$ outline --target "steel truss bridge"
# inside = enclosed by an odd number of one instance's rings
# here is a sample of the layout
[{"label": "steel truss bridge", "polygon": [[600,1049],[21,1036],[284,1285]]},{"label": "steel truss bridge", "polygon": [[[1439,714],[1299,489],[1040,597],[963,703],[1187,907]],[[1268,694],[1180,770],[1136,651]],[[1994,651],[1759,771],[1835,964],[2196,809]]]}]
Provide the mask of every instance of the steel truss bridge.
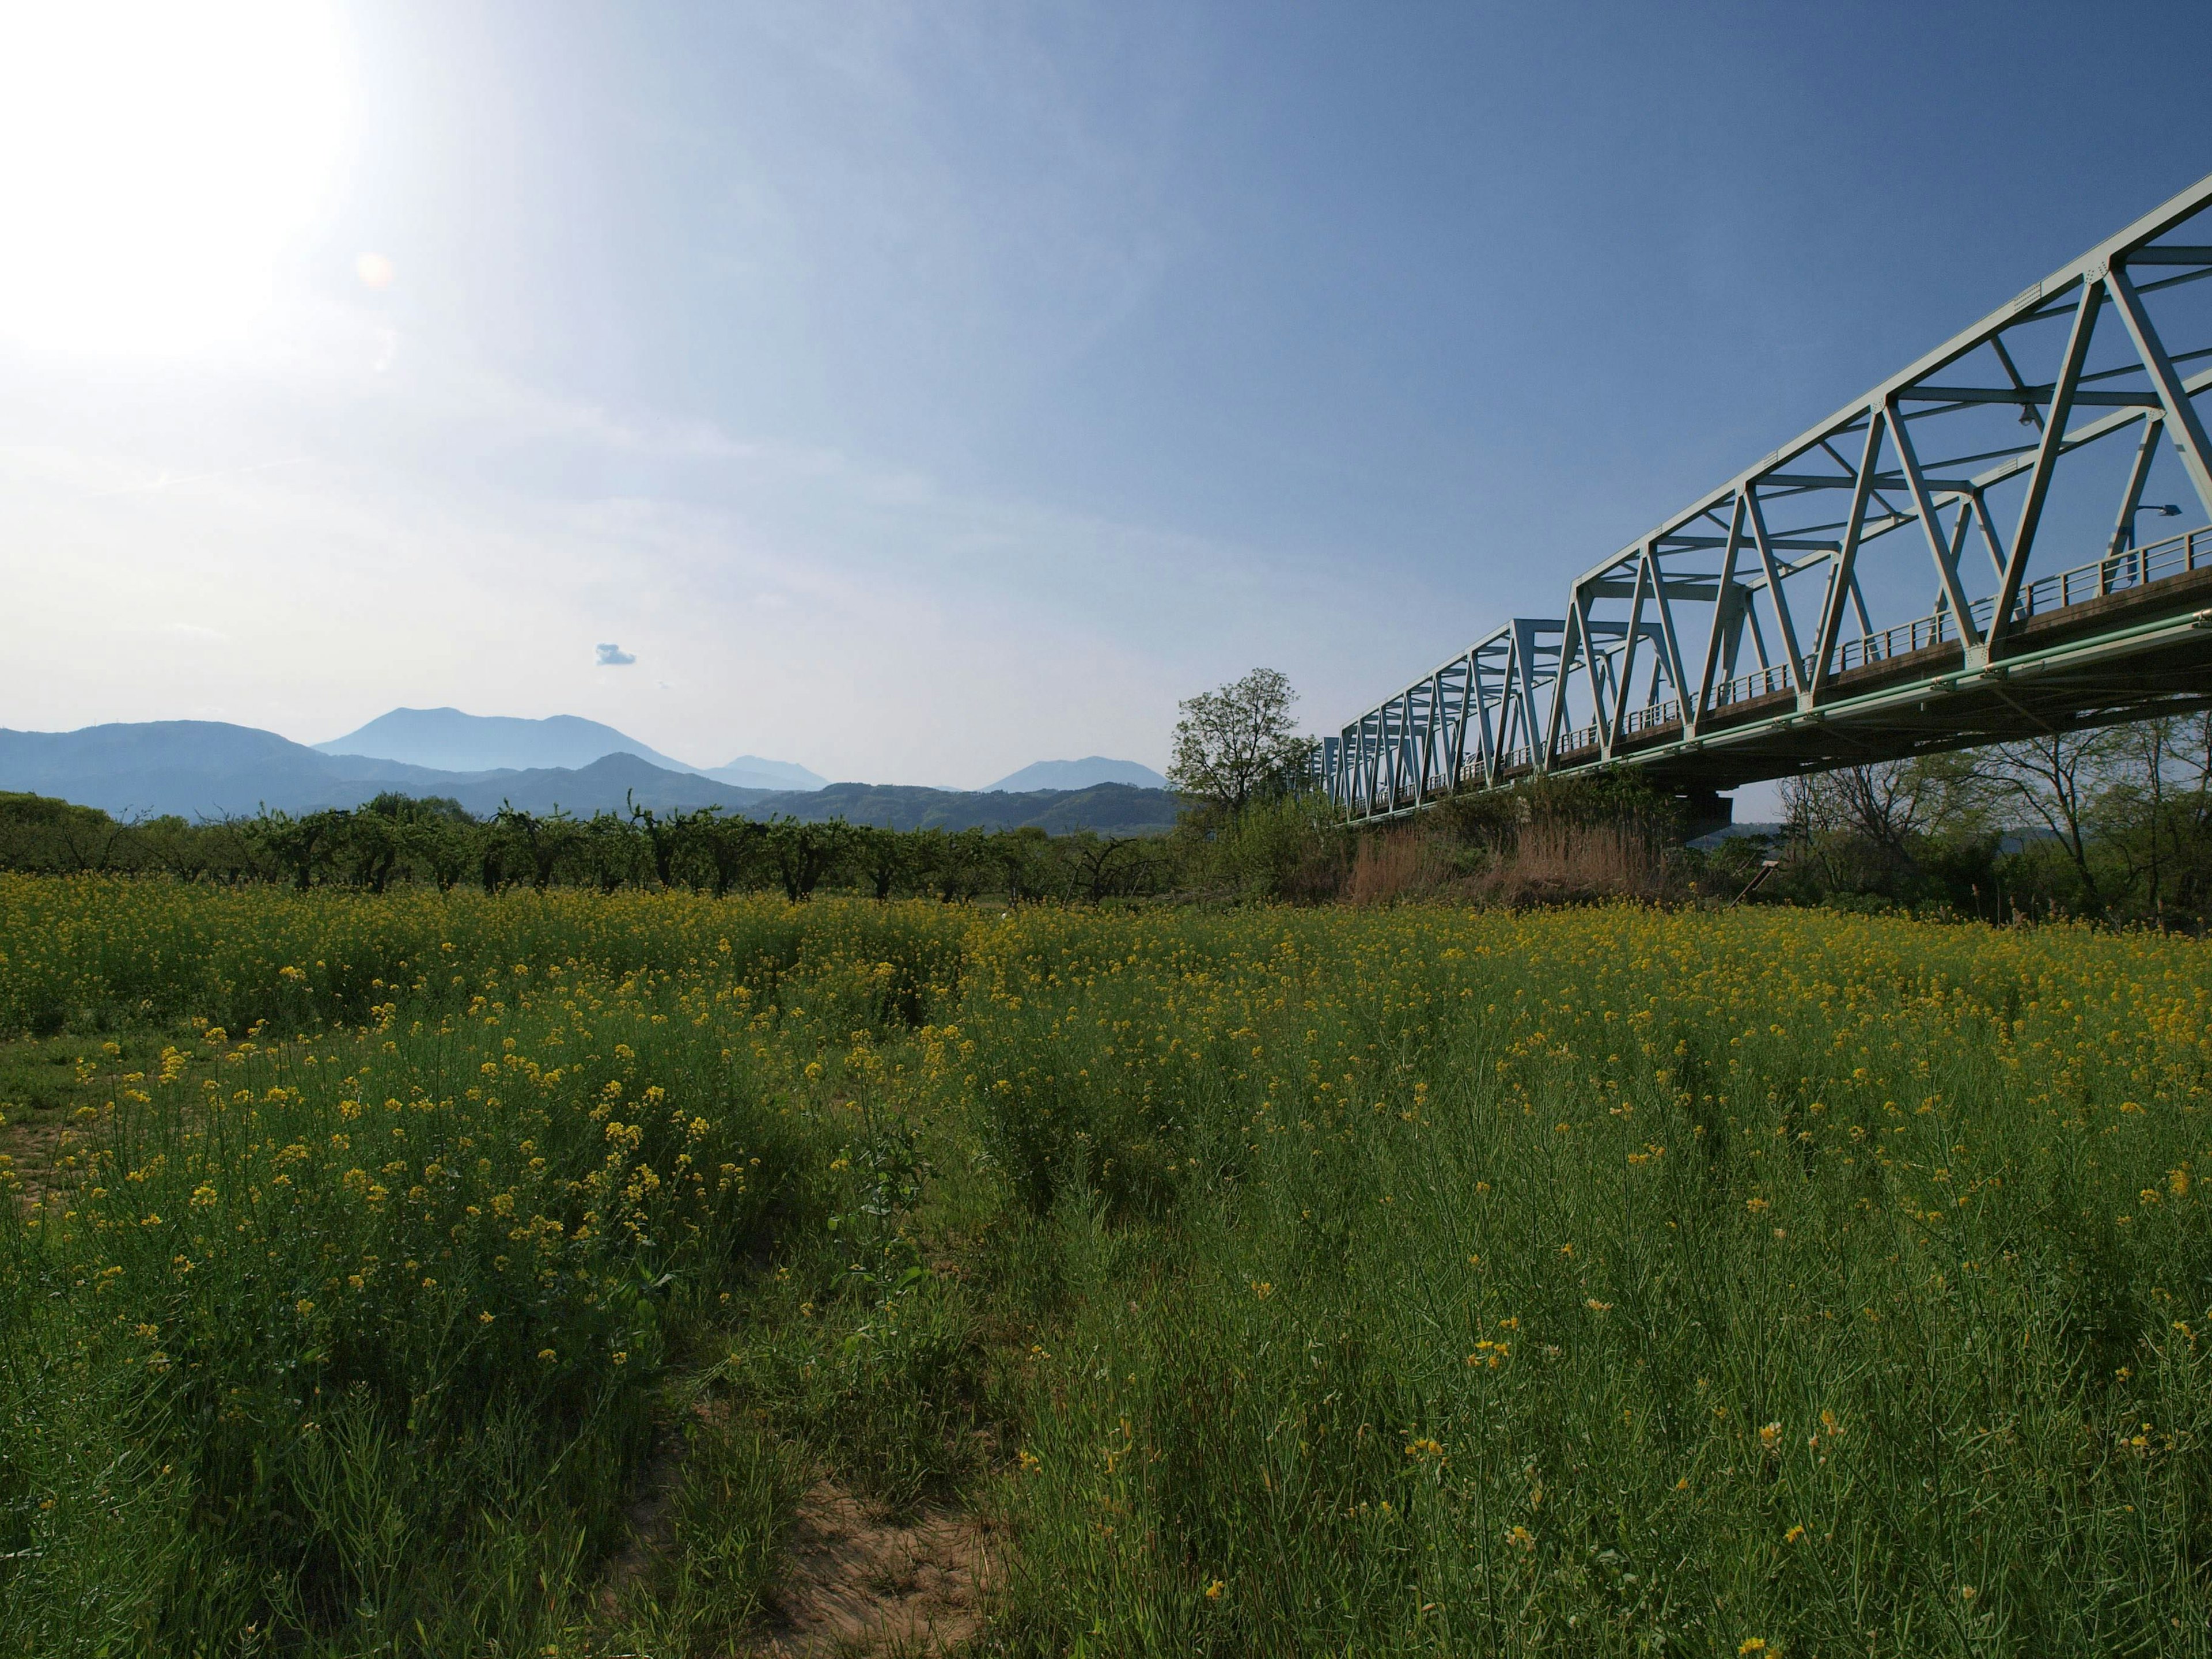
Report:
[{"label": "steel truss bridge", "polygon": [[2212,446],[2196,401],[2212,382],[2212,287],[2193,287],[2212,273],[2212,177],[2080,257],[1571,581],[1559,617],[1514,617],[1320,744],[1320,784],[1353,821],[1405,814],[1458,793],[1622,764],[1693,803],[1693,816],[1725,819],[1718,793],[1754,781],[2212,706],[2212,528],[2144,539],[2138,521],[2160,516],[2212,519]]}]

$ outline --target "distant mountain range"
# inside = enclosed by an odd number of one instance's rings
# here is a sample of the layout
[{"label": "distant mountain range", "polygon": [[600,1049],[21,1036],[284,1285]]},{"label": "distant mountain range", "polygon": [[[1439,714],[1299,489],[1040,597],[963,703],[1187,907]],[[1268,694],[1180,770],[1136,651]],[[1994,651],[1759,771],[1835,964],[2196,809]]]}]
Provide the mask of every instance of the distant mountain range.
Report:
[{"label": "distant mountain range", "polygon": [[702,768],[672,758],[604,723],[568,714],[537,719],[474,715],[450,708],[424,709],[396,708],[342,737],[311,746],[327,756],[365,757],[462,774],[505,770],[578,769],[614,753],[635,755],[666,771],[696,775],[739,788],[789,791],[823,787],[828,781],[799,764],[744,755],[718,768]]},{"label": "distant mountain range", "polygon": [[60,797],[122,817],[167,814],[195,817],[252,812],[263,803],[288,811],[358,803],[386,788],[425,794],[440,793],[457,775],[386,760],[328,756],[265,731],[217,722],[163,721],[96,726],[70,732],[0,732],[0,787]]},{"label": "distant mountain range", "polygon": [[1080,759],[1036,762],[986,787],[985,793],[1018,793],[1047,789],[1080,790],[1107,783],[1127,785],[1142,789],[1159,790],[1167,788],[1167,780],[1158,772],[1138,763],[1093,756]]},{"label": "distant mountain range", "polygon": [[217,722],[165,721],[96,726],[70,732],[0,732],[0,789],[63,798],[125,817],[173,814],[194,818],[253,814],[263,807],[293,812],[358,805],[386,791],[450,798],[480,816],[507,805],[532,812],[625,811],[629,801],[661,811],[714,805],[749,817],[836,818],[890,828],[1043,828],[1056,833],[1088,828],[1115,834],[1156,833],[1173,826],[1179,803],[1170,793],[1109,782],[1082,789],[970,792],[848,783],[778,791],[734,786],[709,773],[656,762],[631,750],[610,750],[578,765],[445,769],[300,744],[265,731]]}]

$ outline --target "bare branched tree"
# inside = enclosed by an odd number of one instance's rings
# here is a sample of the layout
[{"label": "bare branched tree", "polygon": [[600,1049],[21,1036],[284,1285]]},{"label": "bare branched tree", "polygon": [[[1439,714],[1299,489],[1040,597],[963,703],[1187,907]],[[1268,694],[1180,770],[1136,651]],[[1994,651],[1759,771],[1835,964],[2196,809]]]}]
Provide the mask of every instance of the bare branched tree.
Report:
[{"label": "bare branched tree", "polygon": [[1909,836],[1923,827],[1926,814],[1914,769],[1905,762],[1844,768],[1817,779],[1828,802],[1828,809],[1845,827],[1900,863],[1910,863]]},{"label": "bare branched tree", "polygon": [[1937,793],[1917,763],[1899,761],[1842,769],[1786,780],[1783,793],[1793,838],[1811,849],[1832,885],[1848,885],[1836,864],[1834,844],[1839,838],[1855,844],[1874,866],[1877,878],[1913,868],[1912,837],[1927,831],[1937,810]]}]

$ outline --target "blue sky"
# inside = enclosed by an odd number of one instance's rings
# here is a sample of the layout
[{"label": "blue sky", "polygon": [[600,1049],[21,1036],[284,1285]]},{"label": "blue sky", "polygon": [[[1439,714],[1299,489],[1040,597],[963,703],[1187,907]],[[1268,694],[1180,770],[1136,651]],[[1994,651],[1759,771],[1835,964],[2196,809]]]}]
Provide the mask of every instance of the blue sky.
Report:
[{"label": "blue sky", "polygon": [[[94,109],[133,73],[160,77],[177,111],[138,135],[153,165],[197,122],[274,99],[204,171],[246,178],[95,291],[75,262],[116,258],[71,225],[130,223],[131,156],[83,174],[32,259],[52,281],[0,289],[0,561],[21,641],[0,672],[0,724],[32,728],[180,716],[234,720],[319,741],[398,704],[598,717],[700,764],[763,753],[839,777],[975,786],[1037,758],[1103,752],[1162,764],[1177,700],[1264,662],[1291,675],[1314,729],[1334,727],[1511,613],[1556,614],[1567,577],[2212,167],[2196,75],[2212,57],[2212,7],[2022,5],[781,5],[381,4],[337,8],[323,34],[277,39],[238,0],[240,39],[274,42],[200,71],[112,27],[58,46],[0,16],[0,56]],[[72,178],[70,145],[37,134],[0,160],[0,187]]]}]

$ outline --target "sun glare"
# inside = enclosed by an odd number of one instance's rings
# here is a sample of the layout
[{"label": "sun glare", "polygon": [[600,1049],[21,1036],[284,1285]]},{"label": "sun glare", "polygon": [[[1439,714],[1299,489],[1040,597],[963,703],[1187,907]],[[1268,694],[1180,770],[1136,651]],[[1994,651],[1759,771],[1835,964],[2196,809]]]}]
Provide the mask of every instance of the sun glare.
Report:
[{"label": "sun glare", "polygon": [[34,346],[94,352],[187,352],[238,336],[268,305],[282,255],[318,211],[336,161],[345,116],[347,83],[337,18],[329,5],[296,0],[58,0],[0,6],[0,207],[8,248],[0,260],[0,332]]}]

